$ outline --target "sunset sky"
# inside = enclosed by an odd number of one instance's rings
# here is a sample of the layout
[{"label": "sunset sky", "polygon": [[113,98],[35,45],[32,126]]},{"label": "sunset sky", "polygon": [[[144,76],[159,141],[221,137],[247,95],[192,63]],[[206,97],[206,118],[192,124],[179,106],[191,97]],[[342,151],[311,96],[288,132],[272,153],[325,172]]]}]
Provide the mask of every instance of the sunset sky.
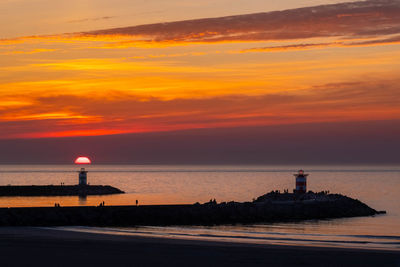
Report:
[{"label": "sunset sky", "polygon": [[0,87],[0,140],[73,137],[223,128],[240,128],[331,123],[390,122],[397,124],[400,117],[400,0],[380,0],[347,2],[328,0],[287,0],[283,1],[243,0],[194,1],[86,0],[3,0],[0,4]]}]

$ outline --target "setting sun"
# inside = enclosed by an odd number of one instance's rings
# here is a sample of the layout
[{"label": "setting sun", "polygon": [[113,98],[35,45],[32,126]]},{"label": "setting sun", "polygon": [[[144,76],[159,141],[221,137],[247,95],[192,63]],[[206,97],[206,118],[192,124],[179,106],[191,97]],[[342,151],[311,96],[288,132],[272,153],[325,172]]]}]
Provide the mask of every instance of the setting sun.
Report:
[{"label": "setting sun", "polygon": [[75,161],[75,164],[91,164],[91,160],[87,157],[82,156],[78,157]]}]

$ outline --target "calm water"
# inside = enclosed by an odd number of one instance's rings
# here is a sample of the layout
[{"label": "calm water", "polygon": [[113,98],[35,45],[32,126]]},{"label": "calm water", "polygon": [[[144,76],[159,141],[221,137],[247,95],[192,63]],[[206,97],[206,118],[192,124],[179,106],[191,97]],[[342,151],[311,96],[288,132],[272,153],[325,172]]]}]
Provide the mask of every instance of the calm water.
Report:
[{"label": "calm water", "polygon": [[[282,244],[338,246],[389,249],[400,250],[400,166],[302,166],[310,175],[308,181],[308,189],[315,191],[328,190],[333,193],[340,193],[359,199],[377,210],[386,210],[389,214],[381,216],[293,223],[267,224],[244,226],[195,227],[151,227],[129,228],[97,228],[77,227],[59,228],[63,230],[99,232],[111,234],[136,235],[214,240],[220,241]],[[88,183],[93,184],[109,184],[124,190],[127,194],[108,196],[89,196],[85,199],[77,197],[0,197],[0,207],[40,206],[52,206],[57,202],[63,206],[86,205],[96,205],[103,201],[108,205],[133,205],[138,198],[140,204],[170,204],[204,202],[216,197],[217,201],[248,201],[271,190],[293,188],[294,184],[293,174],[299,168],[289,166],[144,166],[92,165],[88,167]],[[0,169],[0,185],[21,185],[70,184],[77,184],[77,166],[61,165],[2,165]]]}]

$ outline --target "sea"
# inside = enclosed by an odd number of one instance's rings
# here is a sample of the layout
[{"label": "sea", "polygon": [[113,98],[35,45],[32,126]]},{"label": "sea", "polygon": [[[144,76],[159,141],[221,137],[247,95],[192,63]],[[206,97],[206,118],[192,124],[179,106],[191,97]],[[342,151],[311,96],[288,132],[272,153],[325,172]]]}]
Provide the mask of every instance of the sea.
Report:
[{"label": "sea", "polygon": [[[203,227],[197,226],[146,227],[112,228],[73,226],[52,228],[62,231],[72,231],[135,236],[245,243],[303,246],[317,246],[391,250],[400,251],[400,166],[246,166],[172,166],[150,165],[87,165],[88,183],[95,185],[111,185],[127,192],[119,195],[81,197],[75,196],[51,197],[0,197],[0,207],[38,207],[53,206],[56,202],[63,206],[95,206],[104,201],[105,205],[135,205],[137,199],[139,205],[166,204],[184,204],[203,203],[215,198],[217,202],[242,201],[249,201],[273,190],[293,190],[295,181],[294,175],[300,168],[309,174],[307,182],[308,190],[343,194],[360,200],[376,210],[385,210],[388,214],[364,217],[305,221],[293,223],[265,223],[246,225],[230,225]],[[0,165],[0,185],[44,185],[77,184],[80,166],[72,165]]]}]

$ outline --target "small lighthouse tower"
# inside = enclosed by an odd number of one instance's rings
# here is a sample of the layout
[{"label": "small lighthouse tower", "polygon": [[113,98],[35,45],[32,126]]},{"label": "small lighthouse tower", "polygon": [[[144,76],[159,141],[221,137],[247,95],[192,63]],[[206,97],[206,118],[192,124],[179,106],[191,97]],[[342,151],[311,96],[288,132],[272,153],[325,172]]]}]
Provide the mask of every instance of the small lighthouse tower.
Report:
[{"label": "small lighthouse tower", "polygon": [[84,169],[86,168],[81,168],[81,170],[79,172],[79,185],[87,185],[87,173],[89,172]]},{"label": "small lighthouse tower", "polygon": [[307,192],[307,187],[306,189],[307,182],[307,178],[308,174],[305,174],[303,170],[299,170],[297,174],[294,174],[294,175],[296,178],[296,186],[294,190],[294,193],[301,194],[303,194]]},{"label": "small lighthouse tower", "polygon": [[[82,168],[80,169],[82,170],[78,171],[79,175],[79,185],[82,186],[86,186],[87,184],[87,173],[89,172],[84,169],[86,168]],[[91,160],[87,157],[79,157],[75,160],[75,164],[91,164]]]}]

